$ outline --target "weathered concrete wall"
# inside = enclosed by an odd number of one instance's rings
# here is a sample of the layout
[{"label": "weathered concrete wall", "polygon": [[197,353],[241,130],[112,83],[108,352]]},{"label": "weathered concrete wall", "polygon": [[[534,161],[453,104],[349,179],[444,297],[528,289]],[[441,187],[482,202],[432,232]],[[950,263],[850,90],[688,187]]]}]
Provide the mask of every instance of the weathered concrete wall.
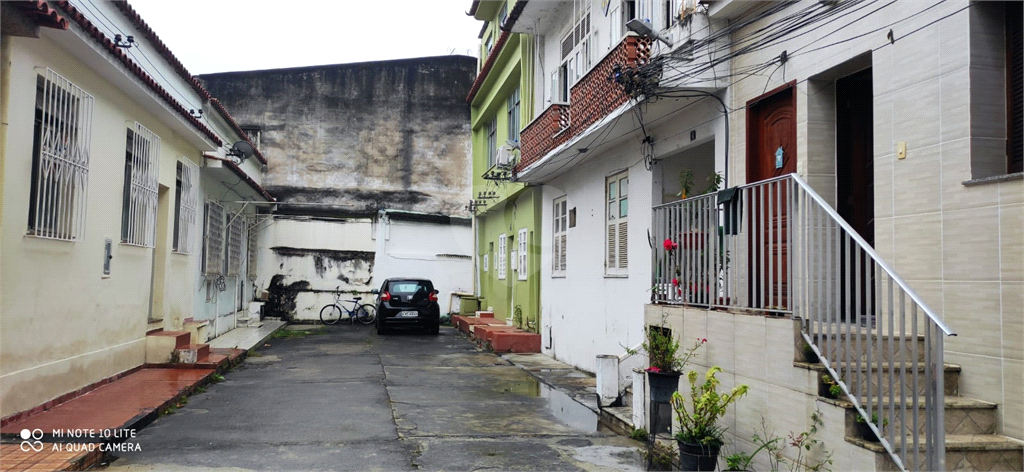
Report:
[{"label": "weathered concrete wall", "polygon": [[314,203],[323,210],[324,204],[342,212],[375,212],[381,209],[398,209],[467,217],[464,207],[471,197],[471,136],[468,105],[465,100],[475,75],[476,58],[465,56],[443,56],[402,60],[213,74],[199,76],[212,94],[221,100],[241,125],[261,128],[261,150],[269,162],[264,186],[288,208],[287,203]]}]

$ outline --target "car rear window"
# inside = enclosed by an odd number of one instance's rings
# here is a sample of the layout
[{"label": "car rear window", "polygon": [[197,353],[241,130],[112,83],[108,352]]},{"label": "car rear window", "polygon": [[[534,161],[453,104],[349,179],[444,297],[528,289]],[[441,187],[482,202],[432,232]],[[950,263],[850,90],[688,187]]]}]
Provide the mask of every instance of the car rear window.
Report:
[{"label": "car rear window", "polygon": [[400,295],[405,294],[414,294],[420,291],[425,292],[429,292],[431,289],[426,283],[414,281],[398,281],[396,282],[390,282],[388,291],[391,293]]}]

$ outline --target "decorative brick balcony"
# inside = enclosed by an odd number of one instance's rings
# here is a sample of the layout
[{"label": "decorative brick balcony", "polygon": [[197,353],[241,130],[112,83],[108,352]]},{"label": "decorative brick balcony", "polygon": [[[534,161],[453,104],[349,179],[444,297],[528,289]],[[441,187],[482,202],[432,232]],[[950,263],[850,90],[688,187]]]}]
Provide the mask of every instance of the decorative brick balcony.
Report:
[{"label": "decorative brick balcony", "polygon": [[521,158],[516,168],[519,171],[538,161],[552,150],[578,135],[606,115],[628,101],[629,96],[624,93],[622,86],[612,80],[613,69],[617,65],[626,68],[633,68],[647,64],[650,58],[650,39],[633,36],[628,36],[570,89],[570,104],[553,104],[521,132]]}]

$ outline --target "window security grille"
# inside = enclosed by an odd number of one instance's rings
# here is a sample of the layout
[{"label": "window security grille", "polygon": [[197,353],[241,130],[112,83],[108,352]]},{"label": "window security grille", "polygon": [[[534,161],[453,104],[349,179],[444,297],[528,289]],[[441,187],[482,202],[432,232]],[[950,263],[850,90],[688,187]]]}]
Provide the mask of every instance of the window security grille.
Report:
[{"label": "window security grille", "polygon": [[84,236],[91,137],[91,126],[94,100],[91,95],[50,69],[46,69],[45,74],[37,77],[36,99],[28,230],[29,236],[78,242]]},{"label": "window security grille", "polygon": [[158,189],[158,154],[160,138],[136,121],[134,128],[127,131],[127,139],[124,178],[124,189],[122,211],[122,226],[121,239],[124,244],[148,247],[155,247],[157,197]]},{"label": "window security grille", "polygon": [[203,271],[205,275],[222,275],[224,247],[224,213],[223,208],[220,204],[211,201],[206,203],[205,210],[205,223],[204,236],[205,238],[203,263]]},{"label": "window security grille", "polygon": [[226,275],[231,276],[236,276],[240,275],[242,258],[242,245],[245,219],[239,215],[228,215],[232,219],[228,228],[227,243],[227,260]]},{"label": "window security grille", "polygon": [[177,168],[176,194],[177,200],[173,251],[182,254],[191,254],[195,249],[198,203],[199,167],[189,161],[178,161]]},{"label": "window security grille", "polygon": [[518,280],[527,280],[527,276],[528,272],[527,267],[528,230],[525,228],[519,230],[518,235]]},{"label": "window security grille", "polygon": [[497,263],[498,279],[505,279],[507,267],[507,234],[500,234],[498,241],[498,258]]},{"label": "window security grille", "polygon": [[253,280],[257,279],[257,262],[258,258],[257,247],[257,237],[258,233],[257,228],[257,219],[254,217],[248,227],[247,256],[247,275],[248,279]]}]

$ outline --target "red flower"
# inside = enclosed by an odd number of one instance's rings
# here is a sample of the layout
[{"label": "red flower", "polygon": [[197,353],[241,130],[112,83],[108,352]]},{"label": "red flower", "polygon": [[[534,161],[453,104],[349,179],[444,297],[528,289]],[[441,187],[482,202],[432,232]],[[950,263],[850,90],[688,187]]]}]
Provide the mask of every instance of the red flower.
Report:
[{"label": "red flower", "polygon": [[646,369],[647,372],[651,372],[658,373],[660,372],[660,369],[657,367],[651,366]]},{"label": "red flower", "polygon": [[672,285],[674,286],[678,286],[679,284],[679,280],[677,278],[673,278],[672,281]]},{"label": "red flower", "polygon": [[675,249],[678,245],[670,239],[665,239],[665,240],[663,244],[665,250],[667,251],[671,251]]}]

